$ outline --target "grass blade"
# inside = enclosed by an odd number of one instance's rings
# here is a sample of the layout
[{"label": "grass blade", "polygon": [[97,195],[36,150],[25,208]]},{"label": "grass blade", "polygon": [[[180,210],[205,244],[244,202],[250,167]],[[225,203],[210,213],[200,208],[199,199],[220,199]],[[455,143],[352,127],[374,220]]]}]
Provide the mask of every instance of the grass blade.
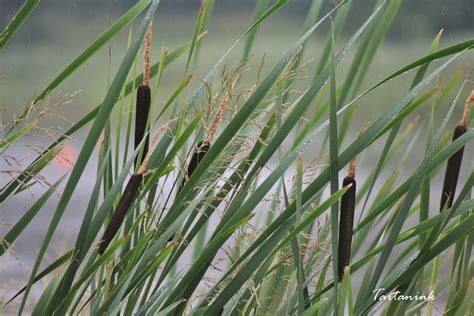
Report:
[{"label": "grass blade", "polygon": [[122,87],[125,82],[128,73],[142,42],[147,28],[159,2],[160,1],[154,1],[143,21],[132,44],[123,61],[98,113],[93,125],[88,135],[67,183],[50,224],[39,251],[21,304],[19,310],[20,315],[23,310],[26,303],[33,279],[51,239],[71,197],[81,175],[88,161],[106,121],[114,105],[118,99]]},{"label": "grass blade", "polygon": [[22,6],[5,28],[0,35],[0,50],[4,48],[9,41],[22,25],[28,18],[36,8],[42,0],[26,0]]}]

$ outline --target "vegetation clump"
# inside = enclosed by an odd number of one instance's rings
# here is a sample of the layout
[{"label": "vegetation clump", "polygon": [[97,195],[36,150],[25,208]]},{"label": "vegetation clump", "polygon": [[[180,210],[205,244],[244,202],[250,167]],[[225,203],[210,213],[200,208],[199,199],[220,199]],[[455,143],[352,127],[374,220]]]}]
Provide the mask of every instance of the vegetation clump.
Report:
[{"label": "vegetation clump", "polygon": [[[382,43],[397,17],[403,0],[375,1],[372,11],[359,11],[356,1],[341,1],[329,7],[319,0],[312,1],[299,36],[289,45],[280,58],[259,56],[260,27],[285,8],[289,0],[257,0],[252,23],[213,64],[205,75],[200,73],[216,49],[205,37],[213,32],[211,20],[216,0],[201,1],[190,40],[169,51],[164,45],[158,57],[152,57],[152,35],[161,40],[161,28],[151,28],[160,0],[139,0],[65,67],[12,122],[1,127],[0,159],[14,162],[15,147],[43,123],[41,105],[70,78],[126,27],[130,29],[126,52],[100,104],[76,121],[46,147],[37,149],[17,172],[3,171],[10,177],[0,185],[1,210],[15,215],[16,223],[1,228],[0,259],[17,260],[16,252],[25,244],[36,245],[28,230],[33,227],[43,238],[31,252],[35,258],[21,287],[7,289],[12,295],[1,299],[0,314],[67,315],[367,315],[434,315],[433,307],[450,315],[466,315],[474,312],[474,293],[470,287],[474,274],[472,254],[474,230],[473,165],[467,158],[474,138],[474,130],[469,127],[474,91],[467,97],[462,118],[452,137],[445,132],[460,98],[472,89],[472,78],[463,71],[451,72],[458,61],[471,60],[474,44],[472,38],[439,49],[442,32],[426,42],[428,52],[383,76],[377,83],[373,80],[385,72],[377,63]],[[41,1],[27,1],[0,35],[0,58],[10,53],[9,44]],[[86,133],[74,162],[59,180],[53,161],[81,130]],[[78,231],[68,231],[67,249],[57,254],[51,252],[64,222],[73,218]],[[437,301],[384,301],[395,290],[410,298],[422,293]],[[311,46],[321,26],[329,27],[330,34],[322,47]],[[27,210],[11,207],[11,203],[41,191]],[[87,183],[87,203],[72,203],[83,183]],[[372,118],[359,134],[353,128],[368,112]],[[365,17],[356,28],[346,22],[354,13]],[[441,192],[440,210],[432,206],[430,196]],[[280,39],[281,24],[272,24],[272,36]],[[412,83],[405,92],[399,81],[412,77]],[[140,75],[137,70],[142,46],[144,69]],[[340,171],[348,165],[348,172],[339,185]],[[52,213],[41,212],[52,201]],[[318,158],[305,166],[306,156]],[[437,183],[446,167],[443,185]],[[273,54],[277,47],[269,46],[264,49]],[[267,61],[256,66],[255,59]],[[424,109],[431,103],[429,116]],[[426,135],[425,146],[418,145]]]}]

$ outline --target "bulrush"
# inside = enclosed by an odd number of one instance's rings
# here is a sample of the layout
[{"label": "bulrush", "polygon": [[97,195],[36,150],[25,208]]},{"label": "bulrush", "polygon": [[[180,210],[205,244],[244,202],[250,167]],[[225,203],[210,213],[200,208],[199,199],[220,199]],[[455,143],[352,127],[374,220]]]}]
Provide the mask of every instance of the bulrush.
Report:
[{"label": "bulrush", "polygon": [[199,142],[196,148],[190,161],[184,177],[178,190],[178,193],[183,188],[187,181],[191,176],[208,151],[210,147],[211,141],[223,116],[230,97],[230,89],[221,102],[218,110],[208,130],[207,131],[205,139],[203,141]]},{"label": "bulrush", "polygon": [[203,159],[205,155],[208,151],[210,146],[210,143],[206,140],[202,140],[204,141],[199,142],[196,148],[190,161],[184,178],[179,189],[180,191],[186,182],[193,173],[202,159]]},{"label": "bulrush", "polygon": [[[355,210],[356,196],[356,182],[355,178],[356,172],[356,158],[354,157],[350,162],[348,170],[348,174],[343,180],[343,187],[349,187],[341,198],[340,213],[339,229],[338,252],[338,276],[339,280],[342,280],[345,268],[350,265],[350,264],[353,230],[353,226]],[[359,136],[366,131],[370,123],[369,119],[363,126],[359,134]]]},{"label": "bulrush", "polygon": [[348,175],[343,179],[343,187],[350,186],[341,198],[340,215],[339,230],[338,253],[338,277],[340,280],[343,278],[345,266],[346,267],[350,265],[351,250],[353,230],[354,213],[355,209],[356,186],[355,173],[356,168],[355,157],[350,163]]},{"label": "bulrush", "polygon": [[136,173],[131,176],[123,193],[120,199],[116,209],[100,241],[98,252],[99,254],[103,254],[108,246],[115,236],[123,222],[126,215],[140,187],[144,175],[140,173]]},{"label": "bulrush", "polygon": [[[146,132],[151,102],[151,90],[149,86],[150,78],[151,56],[152,32],[152,24],[150,23],[145,36],[144,45],[144,67],[143,84],[138,87],[136,97],[135,124],[134,143],[135,149],[139,146],[143,139]],[[141,164],[148,151],[149,143],[149,136],[146,136],[143,149],[142,158],[140,162],[138,156],[134,162],[137,167]]]},{"label": "bulrush", "polygon": [[[143,179],[143,176],[147,170],[148,161],[152,152],[150,151],[145,156],[142,163],[136,172],[130,178],[109,223],[106,228],[102,237],[99,242],[98,254],[102,255],[119,230],[126,216],[128,211],[132,205],[139,190]],[[159,136],[164,130],[168,128],[171,121],[170,121],[158,129],[153,136],[152,146],[156,146]]]},{"label": "bulrush", "polygon": [[[451,208],[453,204],[454,198],[455,193],[459,175],[464,151],[464,145],[454,154],[449,158],[447,165],[444,179],[442,192],[440,204],[440,211],[446,208]],[[474,100],[474,89],[467,99],[465,104],[462,118],[459,124],[455,127],[453,135],[452,141],[454,141],[465,133],[466,133],[469,118],[470,108]]]},{"label": "bulrush", "polygon": [[[128,212],[134,201],[143,180],[143,175],[147,168],[147,164],[150,154],[148,150],[149,142],[149,135],[145,141],[141,160],[135,159],[135,164],[138,169],[130,178],[123,192],[116,209],[109,222],[99,243],[99,254],[103,254],[119,230]],[[137,100],[135,118],[135,151],[142,141],[146,132],[151,101],[150,80],[151,51],[152,37],[152,26],[150,22],[145,37],[143,58],[144,62],[143,83],[137,90]],[[168,125],[166,125],[156,131],[153,142],[155,144],[160,133]]]},{"label": "bulrush", "polygon": [[[116,209],[100,241],[99,246],[98,253],[102,255],[120,228],[140,188],[143,178],[143,173],[146,168],[146,161],[148,156],[149,138],[147,135],[140,161],[138,156],[135,160],[135,166],[140,169],[131,176],[120,199]],[[146,132],[147,125],[151,101],[151,91],[149,87],[150,77],[151,53],[152,31],[152,26],[150,22],[145,36],[144,45],[144,66],[143,85],[137,88],[136,103],[135,123],[134,144],[134,148],[137,149],[142,141]]]},{"label": "bulrush", "polygon": [[[134,144],[135,150],[139,146],[143,139],[146,132],[146,128],[149,114],[151,99],[151,91],[148,85],[142,85],[137,89],[136,102],[135,123]],[[149,136],[147,135],[143,147],[142,158],[140,162],[138,156],[135,161],[136,166],[140,165],[147,153],[149,145]]]},{"label": "bulrush", "polygon": [[[188,165],[186,172],[178,189],[178,193],[180,192],[188,180],[194,172],[208,151],[211,145],[211,141],[224,114],[226,106],[227,106],[231,92],[230,88],[221,102],[218,110],[209,128],[206,133],[206,136],[203,141],[199,142]],[[173,234],[169,239],[169,241],[172,241],[175,235]]]}]

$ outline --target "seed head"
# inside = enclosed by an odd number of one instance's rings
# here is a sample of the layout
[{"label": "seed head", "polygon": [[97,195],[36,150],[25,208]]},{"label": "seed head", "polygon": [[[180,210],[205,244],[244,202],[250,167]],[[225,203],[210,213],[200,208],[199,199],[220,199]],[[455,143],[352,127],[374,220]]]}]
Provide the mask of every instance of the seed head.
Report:
[{"label": "seed head", "polygon": [[474,90],[472,90],[466,101],[465,106],[464,104],[464,109],[461,121],[459,125],[465,128],[467,127],[469,118],[470,110],[474,101]]},{"label": "seed head", "polygon": [[151,58],[152,36],[152,22],[150,22],[145,35],[144,46],[144,68],[143,85],[148,86],[150,81]]}]

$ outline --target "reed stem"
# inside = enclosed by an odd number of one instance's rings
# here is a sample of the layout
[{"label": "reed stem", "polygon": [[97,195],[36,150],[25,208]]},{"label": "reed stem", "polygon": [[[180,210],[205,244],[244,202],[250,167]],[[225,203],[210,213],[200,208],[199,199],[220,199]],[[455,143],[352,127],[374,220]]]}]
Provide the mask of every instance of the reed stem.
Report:
[{"label": "reed stem", "polygon": [[[152,33],[152,24],[150,23],[147,30],[144,41],[144,53],[143,57],[144,63],[144,69],[143,84],[137,88],[136,101],[135,124],[134,143],[134,147],[136,150],[142,141],[147,130],[148,119],[151,105],[151,90],[149,86],[150,81],[151,57]],[[147,134],[142,153],[135,160],[135,166],[138,167],[142,162],[148,151],[149,143],[149,137]]]}]

